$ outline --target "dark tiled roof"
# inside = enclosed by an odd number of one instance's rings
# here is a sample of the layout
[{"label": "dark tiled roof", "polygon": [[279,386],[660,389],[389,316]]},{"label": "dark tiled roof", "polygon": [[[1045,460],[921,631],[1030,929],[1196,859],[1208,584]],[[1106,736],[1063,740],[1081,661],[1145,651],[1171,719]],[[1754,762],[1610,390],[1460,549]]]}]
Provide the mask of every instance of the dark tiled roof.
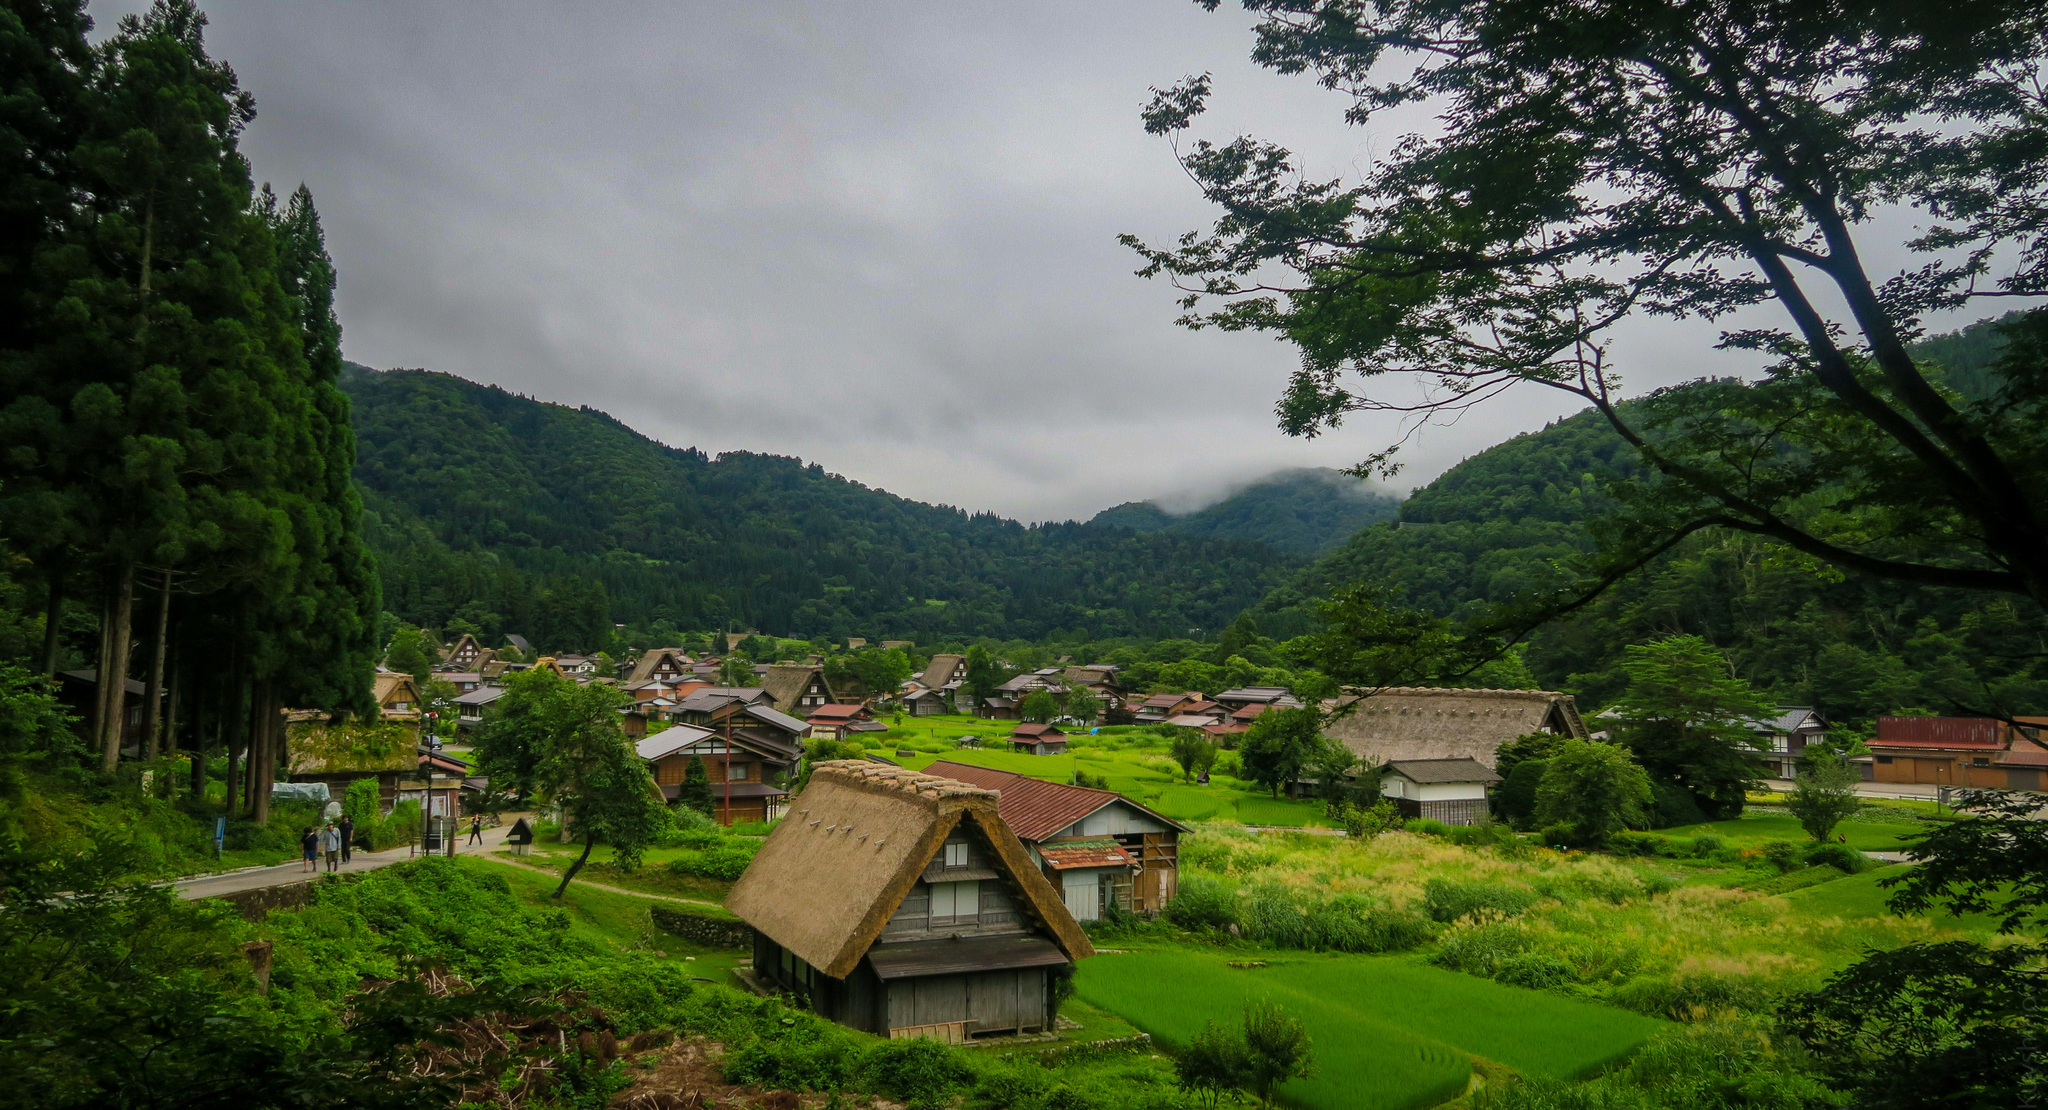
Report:
[{"label": "dark tiled roof", "polygon": [[1476,760],[1468,757],[1459,758],[1406,760],[1389,761],[1386,769],[1420,784],[1463,783],[1469,782],[1492,783],[1501,781],[1500,776]]}]

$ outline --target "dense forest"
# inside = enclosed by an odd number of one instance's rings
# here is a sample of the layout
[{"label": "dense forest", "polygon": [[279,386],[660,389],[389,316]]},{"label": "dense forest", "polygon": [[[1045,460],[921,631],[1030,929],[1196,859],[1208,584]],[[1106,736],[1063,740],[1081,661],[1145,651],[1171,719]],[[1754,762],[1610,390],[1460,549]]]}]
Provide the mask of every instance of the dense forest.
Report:
[{"label": "dense forest", "polygon": [[610,641],[613,622],[691,628],[750,628],[801,636],[1068,638],[1213,634],[1299,563],[1261,543],[1073,523],[1025,526],[1003,518],[906,500],[787,457],[738,452],[718,455],[660,445],[596,410],[547,404],[444,374],[351,366],[342,383],[352,399],[369,540],[379,555],[386,610],[411,623],[439,628],[457,618],[493,634],[518,632],[551,649],[594,650]]},{"label": "dense forest", "polygon": [[1190,513],[1172,514],[1153,501],[1124,503],[1099,512],[1089,523],[1146,531],[1164,531],[1181,535],[1251,540],[1265,543],[1291,555],[1315,556],[1333,549],[1364,527],[1398,517],[1400,499],[1341,472],[1326,468],[1303,468],[1272,474],[1216,503]]},{"label": "dense forest", "polygon": [[[1697,633],[1725,650],[1746,679],[1783,702],[1818,706],[1838,721],[1865,721],[1876,712],[1905,709],[1952,713],[2048,711],[2048,631],[2021,620],[2012,602],[1998,597],[1906,585],[1841,573],[1774,544],[1732,532],[1697,534],[1575,615],[1536,631],[1527,641],[1522,658],[1540,683],[1575,692],[1595,709],[1620,691],[1622,649],[1665,635]],[[1263,632],[1285,637],[1312,627],[1316,601],[1344,583],[1368,581],[1386,585],[1396,603],[1451,617],[1468,617],[1518,596],[1567,584],[1573,560],[1591,547],[1591,525],[1612,502],[1603,490],[1637,475],[1637,455],[1591,410],[1477,453],[1416,492],[1401,507],[1400,520],[1370,527],[1297,573],[1250,611]],[[1995,388],[1996,320],[1920,343],[1915,354],[1940,365],[1948,385],[1967,395],[1986,396]]]}]

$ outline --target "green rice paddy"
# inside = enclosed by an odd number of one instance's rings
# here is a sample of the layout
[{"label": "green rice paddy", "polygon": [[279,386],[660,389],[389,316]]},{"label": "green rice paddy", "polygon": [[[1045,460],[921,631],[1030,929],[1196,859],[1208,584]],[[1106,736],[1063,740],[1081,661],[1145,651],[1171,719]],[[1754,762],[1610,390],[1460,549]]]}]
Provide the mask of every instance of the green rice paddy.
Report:
[{"label": "green rice paddy", "polygon": [[1208,1020],[1233,1023],[1247,998],[1270,998],[1304,1023],[1314,1044],[1317,1074],[1288,1083],[1282,1093],[1289,1103],[1307,1110],[1414,1110],[1460,1095],[1470,1080],[1474,1055],[1530,1075],[1565,1078],[1583,1075],[1629,1054],[1666,1024],[1621,1010],[1503,985],[1393,957],[1266,956],[1267,966],[1234,968],[1223,954],[1176,949],[1099,956],[1081,963],[1075,981],[1080,998],[1125,1017],[1170,1047],[1184,1043]]},{"label": "green rice paddy", "polygon": [[[1658,830],[1664,835],[1682,837],[1708,834],[1720,837],[1732,848],[1756,847],[1772,840],[1785,840],[1800,844],[1810,843],[1810,839],[1794,817],[1787,813],[1760,811],[1746,813],[1737,819]],[[1904,837],[1927,830],[1931,826],[1918,822],[1892,822],[1853,819],[1841,823],[1837,830],[1850,848],[1860,851],[1902,851],[1908,844]]]}]

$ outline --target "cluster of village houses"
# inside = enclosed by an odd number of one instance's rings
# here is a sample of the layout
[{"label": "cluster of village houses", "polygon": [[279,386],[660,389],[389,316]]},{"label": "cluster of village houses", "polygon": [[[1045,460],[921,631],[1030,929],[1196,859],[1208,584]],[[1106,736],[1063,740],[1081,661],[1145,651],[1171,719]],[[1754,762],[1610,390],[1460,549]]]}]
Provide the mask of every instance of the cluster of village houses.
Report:
[{"label": "cluster of village houses", "polygon": [[[851,740],[888,727],[876,719],[879,698],[847,696],[827,682],[821,658],[755,667],[755,686],[720,686],[721,660],[667,647],[641,653],[618,677],[599,677],[597,660],[568,654],[515,663],[467,635],[445,651],[436,676],[456,686],[457,728],[471,732],[488,720],[508,672],[547,667],[576,682],[612,682],[631,697],[622,724],[666,796],[676,799],[692,762],[707,771],[720,822],[779,820],[726,904],[753,929],[753,985],[789,995],[832,1019],[886,1036],[927,1036],[949,1041],[1048,1031],[1056,1015],[1056,977],[1092,950],[1078,923],[1118,912],[1155,913],[1176,895],[1181,824],[1122,794],[944,759],[914,772],[878,755],[816,763],[800,796],[789,792],[810,739]],[[1403,814],[1461,824],[1485,820],[1496,752],[1503,743],[1534,732],[1595,738],[1570,695],[1534,690],[1395,688],[1328,701],[1325,733],[1383,770],[1383,790]],[[1114,666],[1055,666],[1017,675],[978,702],[966,689],[964,656],[942,653],[892,697],[891,713],[971,713],[993,722],[986,743],[1040,756],[1064,751],[1068,734],[1055,724],[1017,721],[1019,707],[1032,693],[1088,691],[1101,701],[1097,719],[1195,728],[1227,745],[1264,713],[1302,704],[1282,687],[1243,687],[1214,694],[1129,692]],[[1882,716],[1861,770],[1867,781],[2039,790],[2048,761],[2037,721]],[[438,813],[462,790],[488,787],[432,740],[369,762],[350,746],[300,742],[298,728],[317,729],[311,717],[286,729],[291,779],[340,787],[374,775],[388,804],[410,794]],[[1758,725],[1764,774],[1789,779],[1806,746],[1823,736],[1827,723],[1811,709],[1790,708]],[[374,688],[384,720],[420,731],[422,695],[409,675],[380,671]]]}]

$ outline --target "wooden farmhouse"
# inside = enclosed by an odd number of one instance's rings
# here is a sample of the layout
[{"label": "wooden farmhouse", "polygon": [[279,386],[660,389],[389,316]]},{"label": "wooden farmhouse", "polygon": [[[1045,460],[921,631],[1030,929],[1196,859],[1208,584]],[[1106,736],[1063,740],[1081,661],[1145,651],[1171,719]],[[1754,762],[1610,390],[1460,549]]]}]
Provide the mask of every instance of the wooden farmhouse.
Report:
[{"label": "wooden farmhouse", "polygon": [[1471,758],[1491,770],[1500,745],[1524,735],[1543,732],[1583,739],[1589,736],[1571,695],[1548,691],[1436,688],[1389,688],[1368,696],[1349,695],[1330,706],[1336,713],[1323,730],[1370,764],[1379,765],[1393,761]]},{"label": "wooden farmhouse", "polygon": [[879,763],[849,760],[821,762],[725,902],[754,932],[754,976],[833,1021],[891,1038],[928,1037],[957,1044],[981,1037],[1050,1030],[1054,1023],[1053,982],[1093,952],[1087,938],[1001,816],[995,791]]},{"label": "wooden farmhouse", "polygon": [[1866,780],[1983,789],[2040,791],[2048,784],[2048,748],[2042,744],[2042,729],[2048,727],[2048,717],[2017,717],[2014,724],[1990,718],[1962,718],[1878,716],[1876,736],[1866,743],[1870,754],[1858,759]]},{"label": "wooden farmhouse", "polygon": [[1050,724],[1022,723],[1014,726],[1008,738],[1015,751],[1035,755],[1052,755],[1065,753],[1067,746],[1067,736],[1063,731]]},{"label": "wooden farmhouse", "polygon": [[1781,707],[1778,715],[1757,722],[1756,728],[1767,746],[1763,750],[1750,753],[1762,762],[1767,776],[1775,779],[1790,780],[1797,774],[1799,762],[1808,744],[1825,738],[1827,723],[1816,710],[1806,707]]},{"label": "wooden farmhouse", "polygon": [[649,682],[672,684],[692,675],[693,662],[682,648],[653,648],[643,652],[635,662],[625,681],[628,686]]},{"label": "wooden farmhouse", "polygon": [[635,751],[649,763],[656,783],[669,803],[676,801],[691,759],[702,759],[712,786],[714,818],[725,824],[773,820],[782,814],[789,792],[778,784],[792,769],[801,753],[748,731],[735,729],[729,743],[725,732],[689,725],[675,725],[635,741]]},{"label": "wooden farmhouse", "polygon": [[811,739],[828,739],[844,741],[862,732],[886,731],[887,726],[875,720],[872,712],[865,704],[845,703],[830,703],[813,709],[805,721],[807,728],[804,735]]},{"label": "wooden farmhouse", "polygon": [[1389,762],[1383,769],[1381,788],[1383,796],[1393,800],[1402,817],[1434,819],[1448,825],[1474,825],[1484,823],[1489,817],[1487,789],[1502,780],[1492,769],[1469,757],[1447,759],[1399,760]]},{"label": "wooden farmhouse", "polygon": [[1028,848],[1050,881],[1060,888],[1069,912],[1082,921],[1102,917],[1111,901],[1130,912],[1155,915],[1176,894],[1178,885],[1178,839],[1186,827],[1115,792],[1045,781],[1011,772],[938,760],[926,772],[999,792],[1001,816]]},{"label": "wooden farmhouse", "polygon": [[465,633],[445,652],[444,661],[454,669],[460,671],[472,671],[479,668],[486,655],[496,656],[494,652],[482,646],[473,635]]},{"label": "wooden farmhouse", "polygon": [[379,709],[379,720],[373,723],[351,719],[334,723],[324,711],[294,710],[286,713],[285,734],[286,759],[289,782],[325,782],[335,798],[343,795],[351,782],[365,778],[377,779],[381,803],[386,810],[398,798],[402,782],[413,780],[419,769],[422,714],[419,693],[410,675],[382,670],[374,675],[372,692]]}]

